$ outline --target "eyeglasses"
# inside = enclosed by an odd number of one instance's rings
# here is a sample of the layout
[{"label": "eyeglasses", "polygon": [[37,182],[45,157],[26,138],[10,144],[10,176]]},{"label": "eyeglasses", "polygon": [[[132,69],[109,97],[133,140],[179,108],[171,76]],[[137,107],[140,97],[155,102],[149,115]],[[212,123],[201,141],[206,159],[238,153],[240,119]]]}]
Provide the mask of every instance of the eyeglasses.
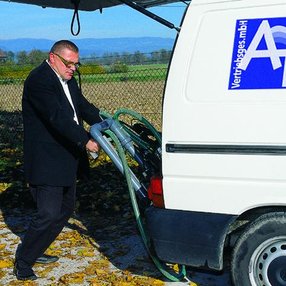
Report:
[{"label": "eyeglasses", "polygon": [[52,53],[55,54],[57,56],[58,56],[61,61],[67,68],[71,68],[73,66],[77,69],[79,68],[81,64],[80,63],[80,62],[75,63],[70,61],[68,61],[58,54],[56,53]]}]

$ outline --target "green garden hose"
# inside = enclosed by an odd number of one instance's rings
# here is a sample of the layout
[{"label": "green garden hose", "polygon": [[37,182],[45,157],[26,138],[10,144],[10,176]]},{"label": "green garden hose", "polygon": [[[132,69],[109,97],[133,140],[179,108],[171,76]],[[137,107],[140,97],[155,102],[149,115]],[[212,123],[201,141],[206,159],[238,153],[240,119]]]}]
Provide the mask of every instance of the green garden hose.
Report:
[{"label": "green garden hose", "polygon": [[116,111],[113,117],[115,120],[119,121],[119,116],[125,114],[130,115],[134,118],[138,120],[144,124],[152,133],[160,145],[160,147],[162,143],[161,136],[151,123],[140,114],[132,110],[122,108]]},{"label": "green garden hose", "polygon": [[[145,229],[142,217],[139,209],[135,192],[131,181],[130,168],[129,168],[124,150],[119,140],[115,134],[111,130],[106,130],[105,133],[112,139],[115,144],[118,154],[122,162],[124,170],[124,174],[126,179],[132,206],[140,234],[142,238],[144,244],[151,258],[158,269],[164,276],[170,280],[176,282],[184,280],[182,279],[188,280],[186,276],[186,269],[184,265],[179,267],[179,273],[173,272],[171,274],[171,269],[167,269],[167,266],[160,261],[157,257],[152,254],[151,249],[151,245],[150,240]],[[113,119],[118,120],[118,116],[121,114],[126,114],[131,115],[137,119],[150,128],[155,137],[161,145],[161,138],[159,134],[155,128],[143,117],[135,112],[126,109],[122,109],[114,114]],[[101,115],[106,118],[111,117],[111,115],[105,112],[101,112]]]}]

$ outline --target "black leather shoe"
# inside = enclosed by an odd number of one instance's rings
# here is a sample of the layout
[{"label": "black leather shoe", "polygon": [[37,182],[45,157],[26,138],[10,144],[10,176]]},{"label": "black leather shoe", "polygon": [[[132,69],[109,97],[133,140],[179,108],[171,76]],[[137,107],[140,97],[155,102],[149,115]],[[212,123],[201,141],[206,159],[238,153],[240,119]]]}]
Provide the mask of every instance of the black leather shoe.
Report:
[{"label": "black leather shoe", "polygon": [[36,259],[38,260],[34,261],[37,263],[46,264],[53,263],[57,261],[58,261],[59,257],[55,256],[53,256],[44,254],[40,257]]},{"label": "black leather shoe", "polygon": [[36,276],[31,268],[20,268],[17,262],[15,262],[13,272],[17,279],[20,280],[26,281],[27,280],[35,280],[39,277]]}]

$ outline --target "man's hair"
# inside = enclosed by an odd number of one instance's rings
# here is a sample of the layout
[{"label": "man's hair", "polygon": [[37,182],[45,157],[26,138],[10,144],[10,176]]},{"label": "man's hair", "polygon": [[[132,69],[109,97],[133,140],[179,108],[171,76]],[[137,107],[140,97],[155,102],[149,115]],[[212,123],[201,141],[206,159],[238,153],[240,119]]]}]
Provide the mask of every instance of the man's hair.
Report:
[{"label": "man's hair", "polygon": [[54,43],[54,44],[51,48],[50,53],[58,53],[62,51],[63,49],[67,49],[72,51],[78,53],[79,51],[78,47],[72,42],[68,40],[61,40]]}]

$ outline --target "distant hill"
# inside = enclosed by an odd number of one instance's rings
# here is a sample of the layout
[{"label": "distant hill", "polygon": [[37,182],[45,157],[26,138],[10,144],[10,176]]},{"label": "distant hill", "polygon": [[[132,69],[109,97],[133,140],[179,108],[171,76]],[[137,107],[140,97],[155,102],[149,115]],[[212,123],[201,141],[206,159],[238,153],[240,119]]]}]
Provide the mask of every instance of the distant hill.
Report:
[{"label": "distant hill", "polygon": [[[121,53],[125,52],[132,53],[139,51],[143,53],[147,53],[158,50],[162,49],[171,50],[174,43],[174,39],[170,38],[150,37],[141,37],[135,38],[129,37],[131,38],[112,38],[96,39],[92,38],[80,39],[73,39],[71,40],[79,46],[81,57],[96,56],[101,56],[105,53],[112,53],[116,52]],[[22,51],[26,51],[28,52],[34,49],[45,51],[48,51],[54,42],[53,40],[43,39],[19,38],[21,39],[1,40],[0,38],[0,49],[4,51],[11,51],[15,53]]]}]

